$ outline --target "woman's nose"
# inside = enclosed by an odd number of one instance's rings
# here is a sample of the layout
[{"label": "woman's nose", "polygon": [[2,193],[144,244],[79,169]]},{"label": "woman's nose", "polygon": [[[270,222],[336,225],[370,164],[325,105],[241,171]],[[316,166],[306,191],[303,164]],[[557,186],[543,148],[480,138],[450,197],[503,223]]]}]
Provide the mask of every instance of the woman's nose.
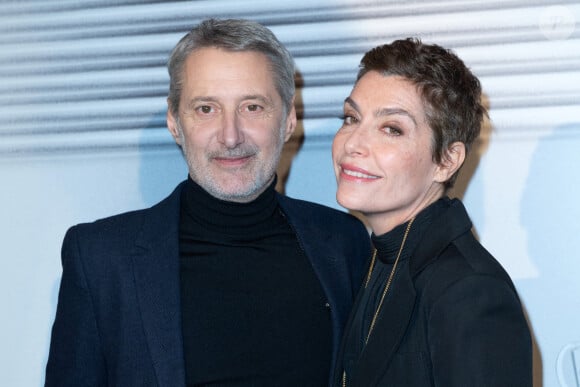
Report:
[{"label": "woman's nose", "polygon": [[350,131],[345,139],[344,146],[345,151],[350,155],[360,155],[365,154],[368,144],[368,139],[366,131],[364,128],[360,126]]}]

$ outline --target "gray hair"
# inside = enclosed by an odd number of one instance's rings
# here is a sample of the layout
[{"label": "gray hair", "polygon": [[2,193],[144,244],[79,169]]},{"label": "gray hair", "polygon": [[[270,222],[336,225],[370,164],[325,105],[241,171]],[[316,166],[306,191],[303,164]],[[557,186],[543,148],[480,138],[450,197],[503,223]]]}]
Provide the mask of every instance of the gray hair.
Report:
[{"label": "gray hair", "polygon": [[171,52],[168,63],[168,70],[170,78],[170,85],[168,98],[172,115],[178,118],[179,103],[183,85],[183,70],[185,61],[191,53],[201,48],[212,47],[220,48],[230,51],[252,51],[264,54],[269,60],[277,90],[283,102],[287,112],[290,110],[295,92],[294,74],[295,70],[293,58],[289,52],[268,28],[254,21],[238,19],[206,19],[196,26],[181,39]]}]

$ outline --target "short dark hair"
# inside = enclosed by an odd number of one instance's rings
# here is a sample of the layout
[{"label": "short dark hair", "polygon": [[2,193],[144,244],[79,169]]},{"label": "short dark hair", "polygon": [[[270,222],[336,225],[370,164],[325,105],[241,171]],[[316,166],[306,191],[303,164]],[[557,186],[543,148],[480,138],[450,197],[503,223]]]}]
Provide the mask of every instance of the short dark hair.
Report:
[{"label": "short dark hair", "polygon": [[191,30],[180,40],[170,54],[168,65],[168,70],[170,78],[169,99],[172,114],[177,117],[182,88],[184,64],[190,54],[199,49],[209,47],[221,48],[230,51],[254,51],[264,54],[269,60],[277,90],[281,97],[287,112],[290,110],[295,92],[294,74],[295,70],[293,58],[289,52],[268,28],[254,21],[239,19],[206,19]]},{"label": "short dark hair", "polygon": [[[425,107],[428,123],[433,132],[432,156],[434,162],[439,164],[443,160],[450,145],[455,142],[463,142],[468,153],[473,143],[479,136],[483,120],[488,113],[482,103],[482,94],[480,82],[472,73],[458,56],[449,50],[435,44],[424,44],[417,38],[406,38],[373,48],[365,54],[360,64],[357,81],[369,71],[375,71],[386,76],[400,76],[417,86]],[[458,171],[445,184],[446,188],[450,188],[456,180]]]}]

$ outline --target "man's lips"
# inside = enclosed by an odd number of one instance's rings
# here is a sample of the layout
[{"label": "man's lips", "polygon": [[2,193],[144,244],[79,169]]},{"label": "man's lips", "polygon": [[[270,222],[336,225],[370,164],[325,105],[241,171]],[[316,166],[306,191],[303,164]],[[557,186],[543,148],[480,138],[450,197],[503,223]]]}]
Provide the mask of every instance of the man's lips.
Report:
[{"label": "man's lips", "polygon": [[379,179],[379,176],[374,175],[363,169],[357,167],[346,165],[341,165],[340,168],[341,173],[341,177],[350,180],[355,180],[359,181],[364,180],[374,180]]},{"label": "man's lips", "polygon": [[239,166],[244,164],[253,156],[249,155],[248,156],[232,157],[214,157],[214,161],[223,166]]}]

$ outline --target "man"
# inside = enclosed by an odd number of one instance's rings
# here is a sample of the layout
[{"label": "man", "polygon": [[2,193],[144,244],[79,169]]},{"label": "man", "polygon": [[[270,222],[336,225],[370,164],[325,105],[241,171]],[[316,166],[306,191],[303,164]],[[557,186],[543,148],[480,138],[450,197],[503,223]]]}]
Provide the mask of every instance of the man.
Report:
[{"label": "man", "polygon": [[287,198],[275,192],[275,171],[283,145],[297,125],[294,104],[294,68],[291,56],[268,29],[256,23],[240,20],[205,20],[185,36],[174,49],[169,60],[170,87],[167,118],[168,129],[182,149],[189,168],[189,176],[169,197],[151,208],[73,227],[66,234],[62,251],[63,272],[46,375],[46,386],[318,386],[327,385],[344,323],[363,276],[363,265],[370,252],[367,230],[350,215],[307,202]]}]

